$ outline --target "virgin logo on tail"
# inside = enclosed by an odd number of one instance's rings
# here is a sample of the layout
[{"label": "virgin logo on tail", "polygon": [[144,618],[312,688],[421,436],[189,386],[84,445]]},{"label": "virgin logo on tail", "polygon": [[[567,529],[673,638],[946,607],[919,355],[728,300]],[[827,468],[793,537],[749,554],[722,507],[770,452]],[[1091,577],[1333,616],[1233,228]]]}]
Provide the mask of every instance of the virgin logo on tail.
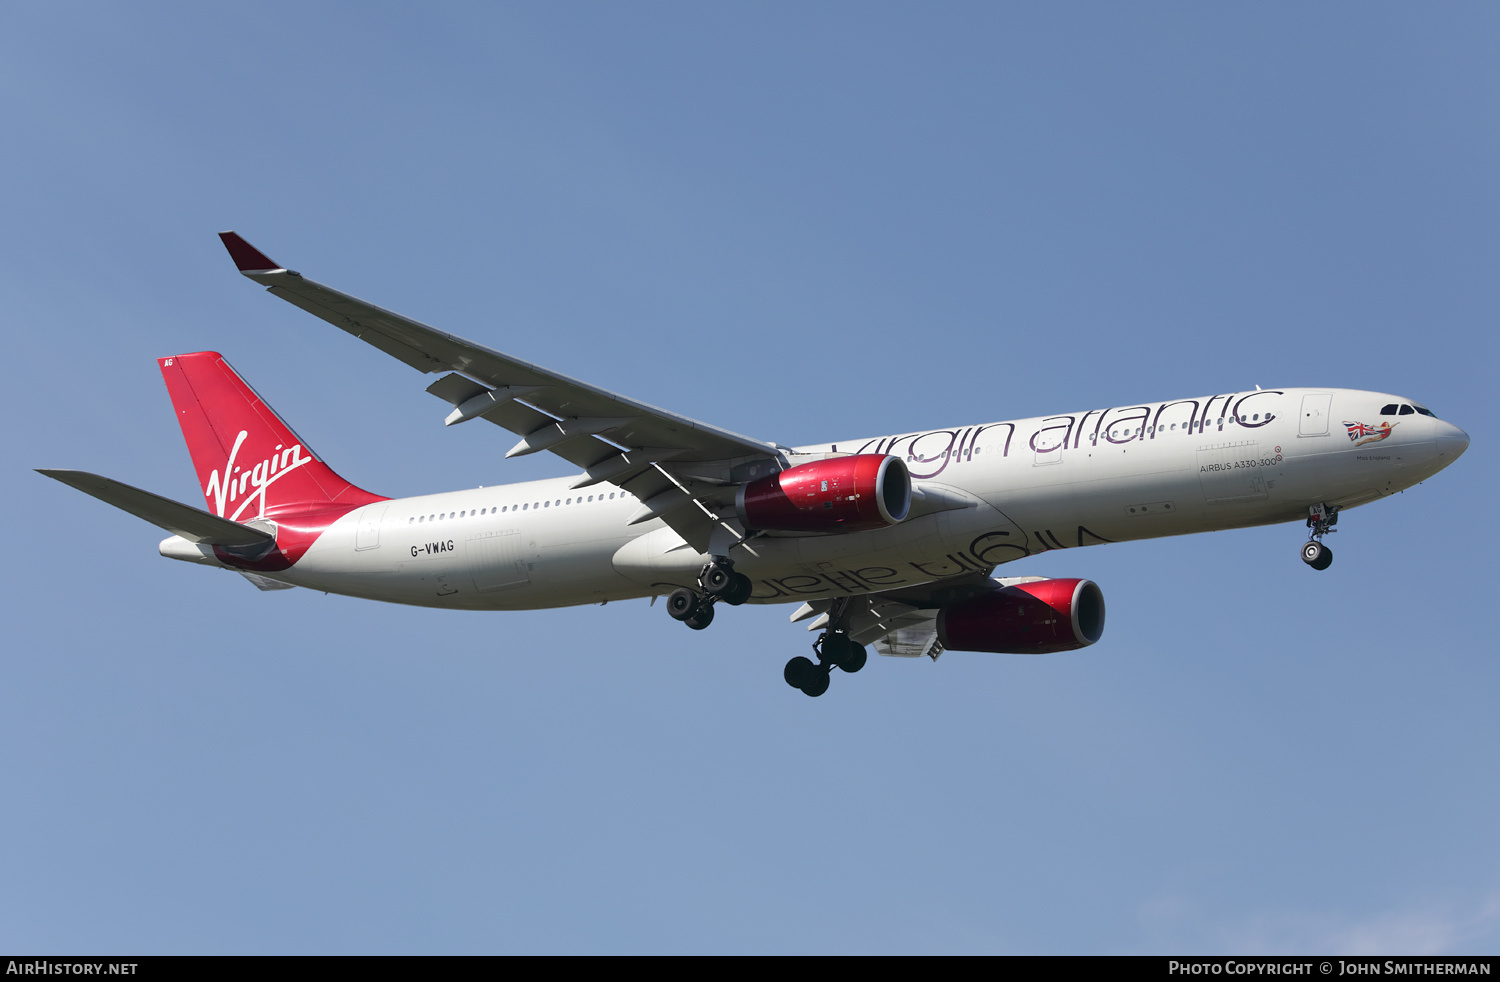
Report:
[{"label": "virgin logo on tail", "polygon": [[[213,507],[215,514],[238,521],[252,502],[259,502],[258,512],[254,517],[264,517],[266,504],[266,490],[275,482],[305,464],[312,463],[314,458],[304,455],[301,443],[284,449],[279,443],[271,455],[249,468],[237,467],[235,462],[241,447],[249,432],[241,429],[236,439],[223,471],[213,470],[205,489],[205,495]],[[234,502],[242,498],[232,515],[225,516],[226,505]]]}]

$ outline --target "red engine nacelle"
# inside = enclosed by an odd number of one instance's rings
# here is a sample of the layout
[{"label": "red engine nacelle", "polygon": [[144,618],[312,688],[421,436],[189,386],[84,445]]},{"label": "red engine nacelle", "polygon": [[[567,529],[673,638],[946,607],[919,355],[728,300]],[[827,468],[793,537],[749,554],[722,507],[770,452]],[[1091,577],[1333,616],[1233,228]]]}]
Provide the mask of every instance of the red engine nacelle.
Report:
[{"label": "red engine nacelle", "polygon": [[945,649],[1004,653],[1035,654],[1077,649],[1095,643],[1102,635],[1106,611],[1101,589],[1091,581],[1079,579],[1052,579],[1016,584],[942,608],[937,619],[938,636]]},{"label": "red engine nacelle", "polygon": [[877,454],[864,454],[813,461],[750,482],[737,489],[736,506],[738,516],[747,528],[769,531],[813,532],[850,532],[880,528],[900,523],[908,514],[911,502],[911,477],[902,458]]}]

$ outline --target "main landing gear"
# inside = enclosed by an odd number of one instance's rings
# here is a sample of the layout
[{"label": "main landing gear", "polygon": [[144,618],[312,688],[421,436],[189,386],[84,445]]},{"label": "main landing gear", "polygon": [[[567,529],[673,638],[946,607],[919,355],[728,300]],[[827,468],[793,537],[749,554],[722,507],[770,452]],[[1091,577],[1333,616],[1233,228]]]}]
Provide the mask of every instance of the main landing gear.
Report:
[{"label": "main landing gear", "polygon": [[819,658],[817,662],[802,656],[792,658],[785,666],[784,677],[787,684],[811,697],[821,696],[829,688],[831,668],[836,667],[847,673],[854,673],[863,668],[867,660],[866,649],[843,633],[828,630],[822,634],[812,647]]},{"label": "main landing gear", "polygon": [[668,595],[666,605],[669,615],[696,630],[702,630],[712,622],[714,615],[714,604],[720,600],[736,607],[749,599],[753,586],[748,576],[733,571],[733,563],[726,559],[717,559],[703,568],[698,578],[699,590],[680,588]]},{"label": "main landing gear", "polygon": [[[867,649],[849,637],[845,617],[847,597],[835,602],[829,612],[829,626],[812,645],[818,661],[801,656],[792,658],[784,667],[784,680],[810,697],[818,697],[828,690],[832,668],[851,674],[861,670],[867,662]],[[730,560],[717,558],[702,569],[698,578],[698,590],[679,588],[667,596],[666,605],[669,615],[696,630],[703,630],[713,621],[715,604],[722,601],[735,607],[748,601],[753,586],[748,577],[734,571]]]},{"label": "main landing gear", "polygon": [[1333,527],[1337,522],[1339,508],[1335,506],[1320,504],[1309,506],[1307,524],[1310,530],[1310,540],[1301,548],[1301,557],[1304,563],[1316,570],[1328,569],[1333,560],[1333,554],[1330,548],[1320,541],[1325,534],[1336,531]]}]

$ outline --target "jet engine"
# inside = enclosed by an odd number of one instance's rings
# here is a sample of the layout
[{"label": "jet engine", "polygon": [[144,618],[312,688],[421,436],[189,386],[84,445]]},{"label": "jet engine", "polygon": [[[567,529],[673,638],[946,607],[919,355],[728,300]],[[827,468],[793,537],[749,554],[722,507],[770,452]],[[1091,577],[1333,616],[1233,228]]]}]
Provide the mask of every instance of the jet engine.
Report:
[{"label": "jet engine", "polygon": [[1076,649],[1096,643],[1102,635],[1105,619],[1105,607],[1101,589],[1092,581],[1080,579],[1048,579],[1012,585],[950,605],[940,610],[937,620],[938,637],[945,649],[1004,653],[1037,654]]},{"label": "jet engine", "polygon": [[905,519],[911,507],[912,491],[910,476],[904,461],[899,457],[877,454],[862,454],[812,461],[750,482],[738,488],[735,501],[738,518],[747,528],[766,531],[807,532],[855,532],[891,526]]}]

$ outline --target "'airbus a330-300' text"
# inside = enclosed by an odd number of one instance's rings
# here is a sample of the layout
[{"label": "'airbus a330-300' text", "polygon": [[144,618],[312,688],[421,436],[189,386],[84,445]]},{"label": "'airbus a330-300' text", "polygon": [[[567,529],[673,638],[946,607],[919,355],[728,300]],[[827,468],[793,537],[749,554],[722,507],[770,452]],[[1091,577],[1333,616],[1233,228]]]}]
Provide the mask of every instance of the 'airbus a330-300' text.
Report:
[{"label": "'airbus a330-300' text", "polygon": [[936,658],[945,650],[1038,654],[1080,648],[1100,640],[1106,616],[1102,592],[1089,580],[992,576],[998,566],[1047,550],[1301,520],[1311,531],[1301,559],[1320,571],[1333,561],[1324,539],[1343,510],[1409,488],[1454,462],[1468,447],[1468,435],[1409,398],[1349,389],[1260,389],[792,448],[747,437],[671,413],[476,345],[321,285],[273,262],[231,231],[220,235],[241,273],[282,298],[425,373],[442,373],[427,391],[452,406],[447,425],[482,419],[520,437],[506,457],[549,451],[574,465],[576,476],[391,500],[349,484],[312,452],[217,352],[162,357],[160,366],[199,479],[206,511],[79,470],[41,471],[174,533],[159,545],[162,556],[237,570],[262,589],[304,587],[391,602],[466,609],[531,609],[663,596],[668,614],[697,630],[709,626],[719,604],[800,603],[792,620],[811,620],[816,658],[793,657],[783,672],[787,683],[814,697],[827,690],[831,669],[857,673],[871,644],[883,655]]}]

